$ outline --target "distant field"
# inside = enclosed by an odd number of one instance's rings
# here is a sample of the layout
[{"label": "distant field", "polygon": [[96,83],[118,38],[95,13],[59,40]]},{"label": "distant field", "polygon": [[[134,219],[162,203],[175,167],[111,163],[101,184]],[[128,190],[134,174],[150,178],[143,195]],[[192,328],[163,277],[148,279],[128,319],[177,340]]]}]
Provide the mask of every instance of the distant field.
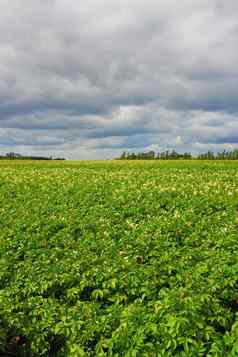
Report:
[{"label": "distant field", "polygon": [[0,161],[0,351],[11,351],[13,356],[70,356],[154,357],[161,356],[238,356],[238,161],[39,161],[5,161]]}]

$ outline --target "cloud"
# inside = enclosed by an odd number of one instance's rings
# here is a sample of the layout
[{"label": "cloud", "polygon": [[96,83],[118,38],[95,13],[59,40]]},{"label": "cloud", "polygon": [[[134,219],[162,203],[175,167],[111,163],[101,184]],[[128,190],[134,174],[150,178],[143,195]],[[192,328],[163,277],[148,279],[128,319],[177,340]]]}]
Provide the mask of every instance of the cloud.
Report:
[{"label": "cloud", "polygon": [[108,158],[116,156],[122,151],[175,148],[179,150],[202,151],[210,145],[215,150],[237,143],[236,131],[238,119],[238,54],[237,45],[238,23],[237,15],[238,5],[234,0],[220,1],[170,0],[166,1],[137,0],[114,2],[107,0],[89,0],[83,3],[70,0],[30,0],[12,1],[0,0],[0,148],[2,152],[13,151],[36,154],[59,154],[68,158]]}]

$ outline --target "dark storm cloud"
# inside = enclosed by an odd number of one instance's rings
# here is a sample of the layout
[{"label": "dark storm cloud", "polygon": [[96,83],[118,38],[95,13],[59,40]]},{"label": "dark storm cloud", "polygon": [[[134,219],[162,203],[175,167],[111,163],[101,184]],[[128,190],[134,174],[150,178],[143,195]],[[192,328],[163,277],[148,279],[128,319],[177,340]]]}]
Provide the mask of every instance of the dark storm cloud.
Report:
[{"label": "dark storm cloud", "polygon": [[149,1],[137,0],[114,2],[107,0],[89,0],[83,3],[70,0],[28,0],[14,1],[0,0],[1,9],[0,18],[0,143],[3,153],[12,150],[22,152],[58,154],[71,158],[95,158],[112,157],[124,150],[159,150],[174,148],[182,150],[201,151],[210,145],[215,150],[237,144],[237,139],[234,132],[238,130],[238,80],[238,52],[237,48],[238,28],[238,3],[233,0],[221,1],[215,0]]}]

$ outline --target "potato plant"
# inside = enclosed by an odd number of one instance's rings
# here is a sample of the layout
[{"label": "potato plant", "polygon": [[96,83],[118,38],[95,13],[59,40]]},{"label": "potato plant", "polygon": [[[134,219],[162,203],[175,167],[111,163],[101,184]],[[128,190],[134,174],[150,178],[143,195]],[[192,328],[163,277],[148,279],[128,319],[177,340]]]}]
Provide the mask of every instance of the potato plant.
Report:
[{"label": "potato plant", "polygon": [[0,352],[14,356],[57,356],[111,356],[115,357],[160,356],[238,356],[238,162],[179,161],[161,162],[33,162],[5,162],[0,162]]}]

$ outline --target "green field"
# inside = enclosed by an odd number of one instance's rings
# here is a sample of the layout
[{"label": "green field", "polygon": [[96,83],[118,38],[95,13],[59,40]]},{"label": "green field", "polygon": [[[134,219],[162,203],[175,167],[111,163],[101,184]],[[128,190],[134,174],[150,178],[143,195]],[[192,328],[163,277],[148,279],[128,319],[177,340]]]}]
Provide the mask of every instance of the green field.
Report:
[{"label": "green field", "polygon": [[0,352],[13,351],[12,356],[114,356],[119,357],[162,356],[238,356],[238,161],[153,161],[29,162],[13,161],[0,161]]}]

